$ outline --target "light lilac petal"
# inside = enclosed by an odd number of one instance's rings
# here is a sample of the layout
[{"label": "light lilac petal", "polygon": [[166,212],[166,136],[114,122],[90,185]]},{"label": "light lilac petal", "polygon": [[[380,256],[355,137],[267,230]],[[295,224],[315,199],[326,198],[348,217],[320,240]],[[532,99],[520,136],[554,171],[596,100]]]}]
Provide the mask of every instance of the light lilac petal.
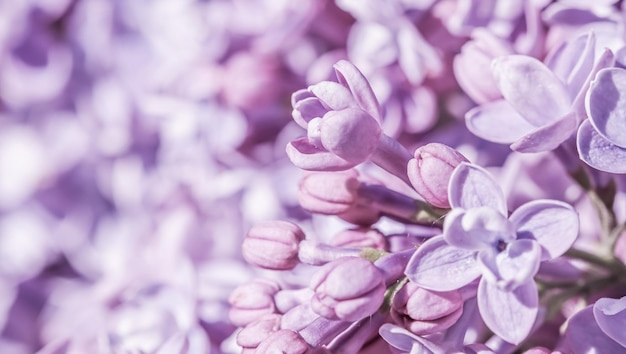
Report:
[{"label": "light lilac petal", "polygon": [[603,137],[596,131],[587,119],[579,128],[577,136],[577,145],[580,159],[592,167],[606,172],[622,174],[626,172],[626,149],[615,145]]},{"label": "light lilac petal", "polygon": [[509,220],[514,224],[517,231],[517,235],[519,239],[534,239],[542,246],[542,260],[553,259],[562,255],[568,250],[577,238],[579,229],[579,221],[577,212],[568,204],[563,202],[552,200],[537,200],[524,204],[513,212]]},{"label": "light lilac petal", "polygon": [[293,164],[297,167],[305,170],[314,171],[339,171],[346,170],[355,166],[355,164],[345,160],[325,150],[319,148],[309,143],[308,138],[302,138],[293,141],[288,144],[286,148],[286,153]]},{"label": "light lilac petal", "polygon": [[556,148],[562,143],[572,136],[576,132],[577,124],[576,112],[570,112],[560,119],[536,130],[510,145],[512,150],[527,153],[550,151]]},{"label": "light lilac petal", "polygon": [[539,126],[545,125],[560,118],[570,110],[571,100],[564,85],[552,71],[537,59],[523,55],[510,55],[496,58],[492,63],[492,71],[504,98],[530,123]]},{"label": "light lilac petal", "polygon": [[360,107],[367,112],[379,122],[381,121],[382,117],[380,106],[370,85],[367,80],[359,70],[351,63],[345,60],[339,60],[334,66],[339,83],[345,85],[351,92],[359,107]]},{"label": "light lilac petal", "polygon": [[551,52],[547,59],[545,60],[546,64],[555,74],[563,82],[567,83],[570,76],[571,76],[581,57],[580,55],[588,46],[590,39],[595,43],[595,35],[592,33],[584,33],[569,41],[561,44],[555,51]]},{"label": "light lilac petal", "polygon": [[467,112],[465,116],[465,120],[468,130],[477,136],[492,142],[510,144],[535,130],[535,126],[528,122],[517,112],[513,108],[506,100],[498,100],[493,102],[484,104],[473,109]]},{"label": "light lilac petal", "polygon": [[605,334],[618,343],[625,347],[626,352],[626,295],[620,299],[600,298],[593,307],[593,314],[600,328]]},{"label": "light lilac petal", "polygon": [[453,209],[446,217],[443,229],[443,236],[447,243],[453,246],[469,250],[477,250],[490,248],[505,236],[514,240],[515,234],[512,226],[504,215],[494,209],[487,207],[479,207],[467,211],[462,209]]},{"label": "light lilac petal", "polygon": [[295,122],[300,126],[306,129],[309,121],[315,118],[320,118],[324,116],[328,111],[322,104],[318,98],[314,97],[309,97],[296,102],[293,107],[294,109],[292,113]]},{"label": "light lilac petal", "polygon": [[588,74],[586,80],[580,88],[578,94],[574,100],[572,106],[572,111],[576,113],[578,124],[587,119],[586,104],[586,99],[587,93],[592,82],[595,78],[598,72],[604,68],[613,67],[616,61],[615,56],[610,49],[605,48],[604,52],[600,55],[591,71]]},{"label": "light lilac petal", "polygon": [[541,246],[534,240],[525,239],[523,240],[516,240],[509,244],[505,250],[494,255],[494,252],[484,251],[479,252],[478,259],[483,268],[483,278],[497,286],[504,291],[510,291],[532,280],[539,268],[541,257]]},{"label": "light lilac petal", "polygon": [[599,133],[613,144],[626,149],[626,70],[619,68],[607,68],[599,71],[589,89],[586,102],[588,115],[591,122],[594,127]]},{"label": "light lilac petal", "polygon": [[534,281],[530,281],[509,292],[501,290],[496,286],[482,278],[479,284],[477,297],[479,310],[486,325],[497,335],[506,341],[514,344],[518,344],[524,340],[530,332],[537,316],[538,310],[538,293]]},{"label": "light lilac petal", "polygon": [[458,289],[476,279],[480,274],[480,268],[475,258],[475,252],[462,249],[448,245],[442,236],[437,236],[430,239],[419,247],[412,257],[407,266],[405,273],[409,279],[424,288],[437,291],[448,291]]},{"label": "light lilac petal", "polygon": [[339,83],[328,81],[323,81],[316,84],[309,86],[308,90],[316,96],[331,110],[340,110],[358,106],[350,91],[344,86]]},{"label": "light lilac petal", "polygon": [[622,353],[625,351],[624,347],[607,336],[600,328],[594,319],[593,306],[590,305],[570,318],[567,324],[567,328],[563,336],[563,345],[565,345],[569,353],[577,354],[600,353]]},{"label": "light lilac petal", "polygon": [[292,107],[295,107],[299,101],[309,98],[316,97],[313,93],[306,89],[302,89],[295,91],[291,96],[291,103]]},{"label": "light lilac petal", "polygon": [[424,338],[422,338],[397,325],[386,323],[379,328],[379,334],[385,341],[395,348],[408,353],[412,353],[417,346],[420,349],[415,353],[426,354],[442,354],[446,351],[442,347]]},{"label": "light lilac petal", "polygon": [[593,67],[595,59],[595,46],[596,42],[594,33],[590,32],[579,36],[570,42],[564,43],[554,55],[549,59],[548,66],[559,77],[561,81],[566,83],[570,98],[573,100],[577,95],[582,86],[583,86]]},{"label": "light lilac petal", "polygon": [[450,205],[454,208],[458,208],[469,209],[484,206],[490,207],[498,211],[503,215],[507,215],[507,210],[506,201],[502,190],[491,175],[481,167],[468,163],[463,162],[457,166],[450,177],[449,190],[449,197]]}]

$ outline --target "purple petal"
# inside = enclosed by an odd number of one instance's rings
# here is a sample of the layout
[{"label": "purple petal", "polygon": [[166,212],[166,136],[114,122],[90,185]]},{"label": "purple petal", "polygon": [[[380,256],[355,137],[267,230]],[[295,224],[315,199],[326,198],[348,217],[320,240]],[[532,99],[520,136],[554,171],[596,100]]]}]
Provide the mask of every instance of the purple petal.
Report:
[{"label": "purple petal", "polygon": [[480,207],[468,210],[454,209],[447,215],[444,224],[443,236],[447,243],[453,246],[469,250],[478,250],[488,248],[493,248],[494,244],[503,239],[503,237],[509,238],[507,242],[515,239],[515,231],[512,224],[508,221],[506,217],[494,209],[489,207]]},{"label": "purple petal", "polygon": [[328,111],[322,104],[318,98],[314,97],[310,97],[297,101],[293,106],[293,110],[292,115],[296,123],[300,126],[306,129],[309,121],[315,118],[320,118],[324,116]]},{"label": "purple petal", "polygon": [[596,42],[594,33],[591,32],[580,35],[574,39],[562,45],[551,57],[548,61],[547,66],[559,77],[561,81],[566,83],[570,98],[574,99],[587,78],[594,64],[595,50],[595,44]]},{"label": "purple petal", "polygon": [[355,166],[356,164],[345,160],[337,156],[332,153],[317,147],[309,143],[308,138],[303,138],[292,141],[286,146],[286,153],[293,164],[297,167],[305,170],[316,171],[339,171],[346,170]]},{"label": "purple petal", "polygon": [[592,306],[588,306],[573,316],[568,321],[567,328],[563,336],[563,344],[566,348],[568,353],[578,354],[597,353],[624,353],[624,347],[610,338],[603,332],[595,321]]},{"label": "purple petal", "polygon": [[600,298],[593,307],[593,313],[598,325],[603,332],[612,339],[626,348],[626,295],[620,299]]},{"label": "purple petal", "polygon": [[587,119],[579,128],[577,136],[577,145],[580,159],[592,167],[602,171],[613,173],[626,173],[626,149],[613,144],[597,132]]},{"label": "purple petal", "polygon": [[479,284],[477,297],[478,301],[479,310],[486,325],[497,335],[506,341],[514,344],[518,344],[524,340],[530,332],[537,316],[538,310],[538,295],[536,285],[532,280],[509,292],[501,290],[495,285],[491,284],[483,278]]},{"label": "purple petal", "polygon": [[325,115],[320,126],[320,132],[321,142],[325,148],[343,159],[357,164],[363,162],[375,151],[378,146],[381,133],[381,128],[378,122],[370,115],[366,112],[358,108],[352,108],[339,111],[332,111]]},{"label": "purple petal", "polygon": [[505,250],[495,255],[487,250],[479,252],[478,259],[483,268],[483,278],[497,286],[504,291],[510,291],[519,286],[531,281],[539,269],[541,257],[541,249],[539,244],[535,240],[516,240],[509,244]]},{"label": "purple petal", "polygon": [[583,121],[588,118],[585,105],[587,93],[592,82],[599,71],[605,68],[612,67],[614,66],[616,61],[615,56],[610,49],[605,48],[604,52],[600,56],[597,60],[594,66],[588,74],[586,80],[580,88],[578,94],[574,100],[572,106],[572,111],[576,113],[577,119],[579,124]]},{"label": "purple petal", "polygon": [[467,112],[465,116],[465,120],[468,130],[475,135],[492,142],[510,144],[535,130],[535,126],[528,122],[517,112],[513,108],[506,100],[499,100],[490,103],[484,104]]},{"label": "purple petal", "polygon": [[338,83],[329,81],[323,81],[316,84],[309,86],[308,90],[316,96],[331,110],[340,110],[358,106],[350,91],[344,86]]},{"label": "purple petal", "polygon": [[577,118],[575,112],[570,112],[560,119],[550,124],[540,128],[525,136],[511,145],[511,149],[516,151],[528,153],[549,151],[555,149],[562,143],[568,139],[571,135],[575,133],[577,126]]},{"label": "purple petal", "polygon": [[481,167],[471,164],[463,162],[457,166],[450,177],[449,190],[449,197],[450,205],[454,208],[458,208],[469,209],[484,206],[490,207],[498,211],[503,215],[507,215],[507,209],[505,197],[500,187],[489,173]]},{"label": "purple petal", "polygon": [[379,334],[385,341],[395,348],[405,352],[415,353],[412,351],[417,346],[416,353],[431,354],[440,353],[444,353],[444,348],[424,338],[419,337],[402,327],[387,323],[379,327]]},{"label": "purple petal", "polygon": [[448,291],[458,289],[476,279],[481,273],[480,268],[475,258],[475,252],[462,249],[448,245],[442,236],[437,236],[430,239],[419,247],[413,255],[406,268],[406,274],[409,279],[424,288],[437,291]]},{"label": "purple petal", "polygon": [[568,250],[577,238],[579,229],[579,221],[577,212],[568,204],[559,201],[551,200],[536,200],[523,205],[513,212],[509,219],[515,226],[518,238],[523,239],[534,239],[541,245],[542,251],[542,260],[553,259],[562,255]]},{"label": "purple petal", "polygon": [[346,86],[352,94],[358,105],[378,121],[380,122],[382,118],[381,110],[380,106],[370,85],[367,80],[359,70],[351,63],[345,60],[339,60],[334,66],[339,83]]},{"label": "purple petal", "polygon": [[588,115],[591,123],[598,132],[613,144],[626,149],[626,119],[623,114],[626,110],[626,70],[619,68],[607,68],[599,71],[589,89],[586,102]]},{"label": "purple petal", "polygon": [[510,55],[497,58],[492,62],[492,70],[504,98],[530,123],[539,126],[545,125],[565,115],[570,109],[571,101],[565,87],[555,74],[542,63],[534,58],[522,55]]}]

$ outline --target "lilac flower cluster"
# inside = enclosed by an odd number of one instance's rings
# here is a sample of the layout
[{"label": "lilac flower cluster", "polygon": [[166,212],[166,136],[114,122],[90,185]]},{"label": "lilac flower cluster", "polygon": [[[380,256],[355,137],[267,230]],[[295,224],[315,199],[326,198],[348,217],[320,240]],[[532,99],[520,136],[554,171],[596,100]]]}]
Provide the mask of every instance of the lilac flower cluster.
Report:
[{"label": "lilac flower cluster", "polygon": [[258,353],[626,353],[626,4],[616,0],[297,0],[22,0],[0,2],[0,354],[148,353],[153,354]]},{"label": "lilac flower cluster", "polygon": [[[295,166],[305,171],[299,180],[298,203],[312,218],[264,221],[250,228],[242,247],[244,260],[269,272],[239,287],[231,296],[230,319],[241,328],[234,336],[243,353],[626,353],[626,212],[624,194],[626,166],[626,81],[624,7],[614,0],[588,5],[575,1],[336,1],[337,5],[354,17],[344,50],[326,51],[309,70],[309,86],[292,93],[292,117],[303,133],[286,144],[286,154]],[[327,74],[317,76],[322,66]]]}]

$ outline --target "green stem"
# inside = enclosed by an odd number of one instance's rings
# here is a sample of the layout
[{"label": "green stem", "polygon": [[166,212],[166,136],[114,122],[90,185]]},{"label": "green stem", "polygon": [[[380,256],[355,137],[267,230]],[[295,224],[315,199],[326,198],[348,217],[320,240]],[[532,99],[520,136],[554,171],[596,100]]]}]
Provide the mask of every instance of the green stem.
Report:
[{"label": "green stem", "polygon": [[614,267],[615,263],[613,260],[602,257],[595,254],[591,253],[581,250],[573,248],[570,248],[565,254],[566,257],[582,260],[605,269],[611,272],[615,271]]}]

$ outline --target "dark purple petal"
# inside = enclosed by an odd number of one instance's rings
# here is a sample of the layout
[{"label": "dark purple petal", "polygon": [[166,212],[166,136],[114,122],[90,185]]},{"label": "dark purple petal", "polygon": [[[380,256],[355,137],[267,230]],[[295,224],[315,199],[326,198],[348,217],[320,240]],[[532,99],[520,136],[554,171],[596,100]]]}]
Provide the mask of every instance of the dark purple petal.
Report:
[{"label": "dark purple petal", "polygon": [[607,68],[599,71],[594,81],[592,82],[587,95],[587,110],[590,121],[597,132],[613,144],[626,149],[626,118],[624,114],[626,111],[626,70],[619,68]]},{"label": "dark purple petal", "polygon": [[597,132],[587,119],[579,128],[577,136],[577,146],[580,159],[592,167],[602,171],[613,173],[626,173],[626,149],[613,144]]},{"label": "dark purple petal", "polygon": [[552,200],[536,200],[525,204],[518,208],[511,215],[510,220],[515,226],[518,238],[523,239],[535,239],[541,246],[543,260],[556,258],[566,252],[571,246],[578,236],[579,226],[578,214],[570,205],[563,202]]},{"label": "dark purple petal", "polygon": [[537,127],[528,122],[517,112],[513,108],[506,100],[499,100],[493,102],[487,103],[477,107],[467,112],[465,116],[465,120],[468,130],[475,135],[492,142],[510,144],[535,130]]},{"label": "dark purple petal", "polygon": [[548,151],[553,150],[575,133],[577,126],[577,118],[575,112],[570,112],[560,119],[540,128],[525,136],[511,145],[511,149],[516,151],[528,153]]},{"label": "dark purple petal", "polygon": [[542,63],[534,58],[522,55],[511,55],[495,58],[492,64],[492,70],[504,98],[530,123],[539,126],[543,126],[560,118],[570,110],[571,100],[564,85],[555,74]]},{"label": "dark purple petal", "polygon": [[409,279],[424,288],[437,291],[448,291],[458,289],[474,280],[481,274],[481,270],[475,258],[475,252],[462,249],[448,245],[441,235],[432,238],[419,247],[412,257],[407,266],[405,273]]},{"label": "dark purple petal", "polygon": [[530,281],[512,291],[503,291],[483,278],[479,284],[477,298],[480,313],[486,325],[497,335],[506,341],[514,344],[518,344],[524,340],[529,334],[532,328],[538,313],[538,294],[536,286],[533,280]]},{"label": "dark purple petal", "polygon": [[626,352],[626,295],[620,299],[601,298],[593,305],[593,313],[598,325],[603,332],[612,339],[623,346]]},{"label": "dark purple petal", "polygon": [[450,178],[449,193],[449,197],[450,205],[454,208],[458,208],[469,209],[484,206],[490,207],[498,211],[503,215],[507,215],[507,209],[505,197],[500,187],[489,173],[481,167],[471,164],[463,162],[456,167]]}]

